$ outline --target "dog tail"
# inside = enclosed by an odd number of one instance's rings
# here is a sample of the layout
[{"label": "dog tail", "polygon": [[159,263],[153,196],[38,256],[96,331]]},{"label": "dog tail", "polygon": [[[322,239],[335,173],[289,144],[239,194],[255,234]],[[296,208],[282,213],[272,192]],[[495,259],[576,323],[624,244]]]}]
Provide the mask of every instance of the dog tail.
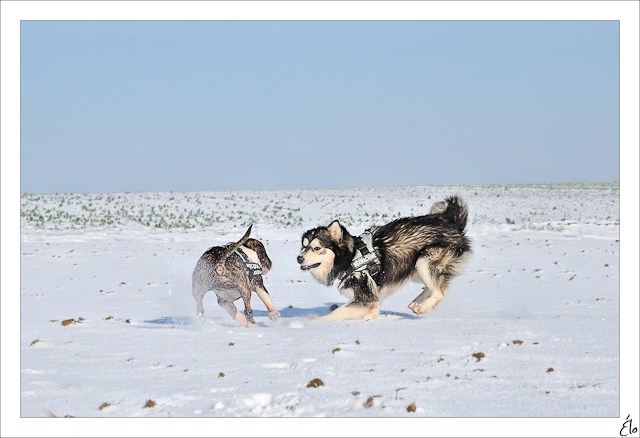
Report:
[{"label": "dog tail", "polygon": [[234,252],[248,240],[252,229],[252,224],[247,230],[243,237],[241,239],[231,246],[227,247],[222,255],[219,259],[216,265],[216,270],[220,276],[224,271],[224,266],[229,256]]},{"label": "dog tail", "polygon": [[252,228],[252,224],[247,230],[244,236],[232,246],[226,249],[226,250],[221,260],[225,260],[235,251],[247,241],[250,235]]},{"label": "dog tail", "polygon": [[452,196],[436,203],[432,207],[430,213],[433,214],[440,214],[446,222],[450,223],[453,227],[462,233],[465,230],[468,218],[469,210],[467,204],[460,198],[456,196]]}]

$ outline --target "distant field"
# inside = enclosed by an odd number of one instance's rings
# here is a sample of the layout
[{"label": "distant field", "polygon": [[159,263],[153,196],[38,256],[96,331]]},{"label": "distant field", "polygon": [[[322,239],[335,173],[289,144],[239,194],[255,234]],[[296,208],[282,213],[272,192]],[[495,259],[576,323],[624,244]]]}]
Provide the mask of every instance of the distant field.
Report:
[{"label": "distant field", "polygon": [[471,205],[471,224],[506,224],[523,227],[535,224],[554,222],[580,222],[619,223],[619,182],[602,183],[530,184],[458,186],[419,186],[248,191],[72,194],[22,194],[21,199],[22,228],[43,228],[78,229],[95,226],[114,228],[131,225],[169,229],[177,228],[182,229],[216,227],[243,227],[253,224],[271,225],[276,228],[293,228],[315,226],[337,218],[347,226],[365,226],[376,223],[384,223],[399,217],[426,214],[433,202],[450,195],[459,194]]}]

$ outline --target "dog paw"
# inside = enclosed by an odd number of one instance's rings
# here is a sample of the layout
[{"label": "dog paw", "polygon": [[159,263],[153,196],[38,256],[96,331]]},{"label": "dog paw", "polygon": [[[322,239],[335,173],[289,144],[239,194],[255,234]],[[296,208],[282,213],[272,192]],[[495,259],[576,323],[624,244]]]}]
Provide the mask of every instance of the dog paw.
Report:
[{"label": "dog paw", "polygon": [[424,303],[420,305],[417,305],[412,308],[413,312],[420,315],[425,314],[429,311],[435,309],[435,307],[440,303],[438,302],[434,302],[436,303],[431,302],[433,303]]},{"label": "dog paw", "polygon": [[269,319],[275,322],[276,321],[280,318],[281,314],[276,310],[272,311],[271,311],[268,313]]},{"label": "dog paw", "polygon": [[246,325],[245,327],[249,328],[253,328],[257,327],[257,323],[256,323],[253,321],[247,321]]},{"label": "dog paw", "polygon": [[431,308],[417,302],[413,301],[407,307],[413,311],[413,313],[420,315],[426,313],[427,311],[431,309]]}]

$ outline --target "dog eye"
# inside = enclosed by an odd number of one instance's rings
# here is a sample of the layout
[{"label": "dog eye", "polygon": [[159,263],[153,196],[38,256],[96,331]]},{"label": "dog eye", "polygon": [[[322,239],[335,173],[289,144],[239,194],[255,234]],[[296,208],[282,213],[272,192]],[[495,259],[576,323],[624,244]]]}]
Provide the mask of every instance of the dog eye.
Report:
[{"label": "dog eye", "polygon": [[316,247],[314,248],[313,248],[316,252],[321,250],[321,247]]}]

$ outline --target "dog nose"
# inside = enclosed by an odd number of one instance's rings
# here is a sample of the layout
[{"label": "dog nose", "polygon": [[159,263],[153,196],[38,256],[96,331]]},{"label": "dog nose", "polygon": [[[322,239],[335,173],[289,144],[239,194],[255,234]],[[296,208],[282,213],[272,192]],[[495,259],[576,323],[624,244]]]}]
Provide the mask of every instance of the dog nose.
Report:
[{"label": "dog nose", "polygon": [[304,260],[303,256],[299,255],[297,258],[297,262],[300,264],[301,264],[305,261]]}]

